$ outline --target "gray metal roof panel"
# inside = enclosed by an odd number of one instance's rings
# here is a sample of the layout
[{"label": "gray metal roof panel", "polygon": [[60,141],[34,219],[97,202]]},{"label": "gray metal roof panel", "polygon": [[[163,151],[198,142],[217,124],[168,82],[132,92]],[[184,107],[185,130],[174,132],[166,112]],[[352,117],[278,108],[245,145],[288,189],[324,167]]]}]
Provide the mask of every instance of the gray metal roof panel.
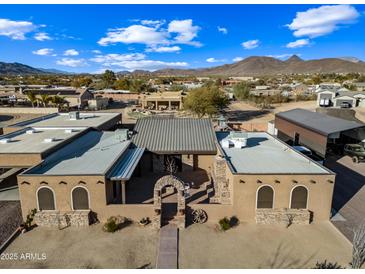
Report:
[{"label": "gray metal roof panel", "polygon": [[118,161],[114,167],[113,167],[107,177],[111,180],[123,180],[125,181],[130,179],[135,169],[143,154],[144,150],[144,148],[131,148],[133,149],[128,149]]},{"label": "gray metal roof panel", "polygon": [[195,153],[216,153],[216,142],[214,130],[210,119],[179,118],[161,117],[150,117],[148,118],[143,118],[138,120],[134,129],[135,133],[131,140],[136,146],[141,147],[153,152],[164,153]]},{"label": "gray metal roof panel", "polygon": [[277,113],[276,116],[297,124],[307,128],[315,131],[323,135],[328,135],[334,133],[348,130],[363,127],[365,126],[365,124],[363,124],[338,118],[324,114],[297,108],[288,111]]}]

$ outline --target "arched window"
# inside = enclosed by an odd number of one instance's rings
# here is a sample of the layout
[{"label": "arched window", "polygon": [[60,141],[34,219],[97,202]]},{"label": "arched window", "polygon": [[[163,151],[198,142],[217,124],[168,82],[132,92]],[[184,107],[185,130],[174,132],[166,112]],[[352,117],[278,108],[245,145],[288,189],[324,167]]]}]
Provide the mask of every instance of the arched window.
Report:
[{"label": "arched window", "polygon": [[290,208],[295,209],[303,209],[307,208],[308,190],[303,186],[298,186],[293,189],[292,188],[291,197],[291,201]]},{"label": "arched window", "polygon": [[37,190],[38,209],[41,210],[55,210],[56,206],[55,205],[55,200],[54,193],[52,189],[48,187],[42,187]]},{"label": "arched window", "polygon": [[273,188],[269,186],[263,186],[259,188],[257,194],[257,208],[273,208],[274,192]]},{"label": "arched window", "polygon": [[87,210],[90,208],[89,205],[89,195],[87,189],[79,186],[80,187],[75,187],[72,191],[72,204],[73,210]]}]

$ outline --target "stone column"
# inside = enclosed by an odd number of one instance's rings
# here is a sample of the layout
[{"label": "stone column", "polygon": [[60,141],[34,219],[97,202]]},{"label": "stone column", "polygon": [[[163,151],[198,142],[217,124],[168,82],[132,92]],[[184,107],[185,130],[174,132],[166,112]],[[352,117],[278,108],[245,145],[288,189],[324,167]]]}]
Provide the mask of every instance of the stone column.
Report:
[{"label": "stone column", "polygon": [[171,110],[171,101],[169,99],[168,104],[168,109]]},{"label": "stone column", "polygon": [[155,104],[155,110],[158,110],[158,101],[156,99]]},{"label": "stone column", "polygon": [[218,155],[217,155],[214,160],[213,167],[213,174],[215,193],[214,202],[217,202],[223,204],[232,204],[232,186],[231,186],[233,182],[229,182],[229,181],[226,177],[226,162],[225,158]]}]

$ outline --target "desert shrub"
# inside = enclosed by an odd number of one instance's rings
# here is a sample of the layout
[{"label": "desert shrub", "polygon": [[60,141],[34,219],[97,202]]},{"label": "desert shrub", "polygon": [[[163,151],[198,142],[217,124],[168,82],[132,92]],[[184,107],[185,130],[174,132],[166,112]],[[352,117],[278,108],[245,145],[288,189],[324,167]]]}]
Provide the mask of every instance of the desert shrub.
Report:
[{"label": "desert shrub", "polygon": [[104,227],[104,231],[108,232],[112,232],[113,233],[118,230],[117,218],[112,216],[113,217],[108,218],[107,222],[105,223],[103,229]]},{"label": "desert shrub", "polygon": [[228,230],[229,229],[238,225],[239,224],[239,220],[236,216],[232,216],[231,218],[224,217],[223,219],[219,220],[219,225],[221,230],[224,231]]},{"label": "desert shrub", "polygon": [[342,269],[344,268],[336,263],[327,262],[327,260],[323,261],[325,262],[317,262],[314,268],[315,269]]},{"label": "desert shrub", "polygon": [[228,230],[229,228],[230,230],[230,223],[228,218],[226,217],[222,218],[224,219],[219,220],[220,229],[224,231]]}]

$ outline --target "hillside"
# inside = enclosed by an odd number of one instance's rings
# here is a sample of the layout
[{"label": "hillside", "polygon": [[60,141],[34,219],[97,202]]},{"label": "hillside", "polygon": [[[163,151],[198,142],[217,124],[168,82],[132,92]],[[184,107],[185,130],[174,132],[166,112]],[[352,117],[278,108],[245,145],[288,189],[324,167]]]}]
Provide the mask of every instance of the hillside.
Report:
[{"label": "hillside", "polygon": [[40,74],[44,74],[47,73],[43,71],[20,63],[10,63],[0,62],[0,74],[5,75],[18,75]]},{"label": "hillside", "polygon": [[305,73],[349,73],[354,72],[365,73],[365,62],[359,61],[360,62],[355,62],[338,58],[329,58],[305,61],[294,55],[286,61],[279,60],[272,57],[260,56],[253,56],[232,64],[228,64],[220,66],[202,69],[198,69],[194,70],[190,69],[186,70],[172,69],[166,69],[153,72],[157,75],[191,75],[210,76],[214,75],[231,76],[257,76],[282,74]]}]

